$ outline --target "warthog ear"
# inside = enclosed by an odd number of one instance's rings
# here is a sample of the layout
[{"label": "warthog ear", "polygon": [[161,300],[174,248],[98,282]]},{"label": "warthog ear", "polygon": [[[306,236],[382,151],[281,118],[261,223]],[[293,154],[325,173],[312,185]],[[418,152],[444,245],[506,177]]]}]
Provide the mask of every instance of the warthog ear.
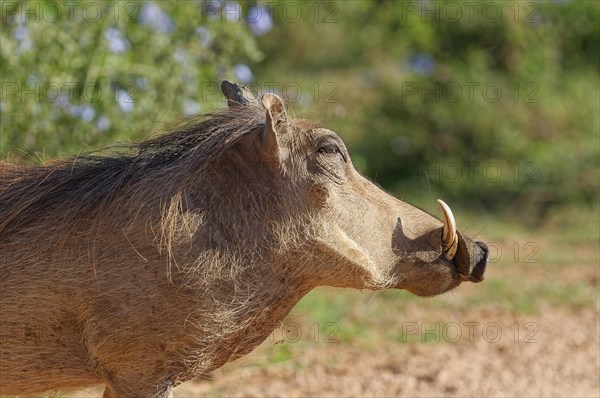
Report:
[{"label": "warthog ear", "polygon": [[275,94],[267,93],[261,96],[261,102],[267,111],[267,121],[269,121],[274,128],[281,123],[286,122],[287,118],[287,113],[285,109],[285,105],[282,98]]},{"label": "warthog ear", "polygon": [[264,150],[274,159],[278,159],[279,155],[279,150],[278,133],[280,133],[281,127],[287,120],[287,114],[282,98],[274,94],[268,93],[261,96],[261,103],[266,109],[266,113],[265,128],[262,135],[262,142]]},{"label": "warthog ear", "polygon": [[248,105],[257,101],[256,99],[250,90],[244,86],[225,80],[221,84],[221,89],[223,93],[227,99],[229,108],[233,108],[239,106],[244,106]]}]

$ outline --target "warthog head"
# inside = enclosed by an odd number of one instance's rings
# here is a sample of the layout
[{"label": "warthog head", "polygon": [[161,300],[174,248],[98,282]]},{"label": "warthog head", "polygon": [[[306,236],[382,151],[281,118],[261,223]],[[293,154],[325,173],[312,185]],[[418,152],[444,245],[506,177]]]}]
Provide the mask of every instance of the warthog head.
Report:
[{"label": "warthog head", "polygon": [[342,140],[335,132],[301,120],[295,120],[288,116],[281,98],[273,94],[265,94],[258,100],[244,87],[224,81],[221,88],[228,99],[231,112],[244,112],[245,107],[262,107],[265,121],[264,126],[245,136],[230,149],[231,154],[219,170],[233,167],[246,176],[254,176],[255,186],[263,184],[263,189],[285,197],[284,206],[289,212],[305,214],[306,220],[297,223],[304,225],[300,247],[297,257],[318,265],[309,267],[311,275],[317,284],[344,287],[375,289],[394,288],[405,289],[417,295],[428,296],[448,291],[465,281],[481,282],[485,270],[488,250],[485,244],[468,239],[458,230],[451,210],[443,201],[438,200],[442,215],[442,221],[423,211],[390,195],[358,173]]}]

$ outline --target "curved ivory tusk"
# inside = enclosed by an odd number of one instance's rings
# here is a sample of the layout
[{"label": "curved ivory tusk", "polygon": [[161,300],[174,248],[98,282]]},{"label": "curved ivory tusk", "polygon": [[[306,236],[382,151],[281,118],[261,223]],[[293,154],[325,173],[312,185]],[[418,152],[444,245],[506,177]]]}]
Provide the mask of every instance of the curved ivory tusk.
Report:
[{"label": "curved ivory tusk", "polygon": [[447,204],[440,199],[437,200],[443,215],[444,221],[444,225],[442,239],[442,245],[443,251],[448,259],[451,260],[453,259],[456,253],[458,246],[458,236],[456,232],[456,223],[453,215],[451,210]]}]

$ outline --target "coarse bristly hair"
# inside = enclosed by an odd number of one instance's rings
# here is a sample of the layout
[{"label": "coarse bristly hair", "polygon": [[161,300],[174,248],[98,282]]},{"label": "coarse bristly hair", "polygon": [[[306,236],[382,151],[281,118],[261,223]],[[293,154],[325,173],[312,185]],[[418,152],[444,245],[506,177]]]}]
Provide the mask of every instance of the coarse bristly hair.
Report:
[{"label": "coarse bristly hair", "polygon": [[[189,119],[172,126],[154,138],[138,143],[109,147],[99,150],[107,155],[91,153],[32,167],[18,167],[2,162],[0,170],[0,241],[8,244],[13,237],[33,230],[37,235],[41,226],[46,232],[44,242],[31,246],[31,250],[54,251],[58,257],[65,257],[58,254],[71,234],[87,234],[91,243],[106,223],[119,223],[122,231],[133,229],[136,222],[151,232],[157,248],[167,259],[167,274],[170,281],[172,265],[180,269],[173,249],[177,242],[187,244],[201,223],[205,211],[193,213],[186,212],[189,191],[197,188],[198,180],[205,180],[207,165],[245,135],[265,128],[265,108],[257,102],[242,107],[236,107]],[[287,230],[294,227],[289,219],[272,225],[268,233],[280,236],[275,242],[270,242],[271,249],[276,249],[273,244],[286,245],[297,235]],[[309,130],[318,126],[314,123],[289,117],[280,128]],[[231,233],[245,240],[244,231],[235,229]],[[250,246],[259,245],[260,236],[256,236]],[[203,276],[216,275],[205,268]],[[288,144],[292,147],[296,144],[292,139]],[[248,203],[239,206],[248,209]],[[242,256],[238,252],[229,255]],[[247,210],[244,217],[251,216]]]},{"label": "coarse bristly hair", "polygon": [[[267,277],[252,269],[267,251],[272,255],[300,235],[289,214],[261,216],[258,211],[269,212],[264,197],[231,197],[227,203],[214,208],[204,207],[198,211],[189,211],[190,192],[201,190],[211,191],[215,186],[197,186],[218,174],[209,165],[247,134],[264,130],[266,109],[257,102],[188,120],[153,138],[139,143],[106,148],[100,153],[92,153],[31,167],[0,163],[0,247],[4,270],[14,274],[19,269],[7,267],[9,262],[47,272],[45,267],[35,265],[40,261],[49,267],[48,279],[66,285],[92,287],[96,282],[96,266],[103,261],[101,273],[114,272],[105,252],[90,255],[94,271],[91,278],[84,257],[96,249],[114,251],[115,264],[123,269],[123,274],[135,276],[146,262],[158,262],[157,270],[167,264],[165,283],[173,284],[170,265],[178,267],[176,291],[190,289],[211,294],[191,313],[173,308],[173,323],[183,317],[187,326],[200,330],[195,345],[201,347],[200,362],[191,362],[183,374],[210,368],[241,355],[263,337],[262,329],[275,326],[263,319],[280,319],[288,311],[292,302],[274,307],[272,303],[282,292],[259,288],[263,286],[289,286],[286,281],[294,278],[294,271],[283,280],[276,274]],[[213,216],[213,226],[233,213],[245,213],[234,221],[244,227],[230,231],[219,225],[221,231],[230,232],[231,248],[208,228],[201,242],[193,242],[192,237],[199,228],[207,225],[206,215]],[[215,338],[235,340],[230,352],[218,351],[213,342]],[[307,129],[313,124],[288,118],[282,128]],[[117,283],[120,275],[110,276],[110,289],[125,290],[133,288],[131,283]],[[252,230],[251,219],[265,224],[265,231]],[[31,300],[44,297],[47,287],[28,295]],[[241,333],[254,322],[262,326],[248,335]],[[5,297],[13,306],[24,298]],[[103,293],[89,300],[104,300]],[[192,250],[193,245],[200,245],[200,249]],[[270,245],[264,243],[268,234]],[[115,316],[110,311],[103,316]],[[70,240],[74,247],[64,244]],[[148,253],[154,257],[146,261]],[[81,309],[79,302],[74,308]]]},{"label": "coarse bristly hair", "polygon": [[72,218],[104,208],[117,198],[123,187],[144,179],[151,181],[154,175],[171,172],[170,185],[181,180],[184,175],[191,170],[197,170],[211,158],[216,155],[241,136],[264,124],[264,109],[255,106],[246,108],[243,112],[227,110],[192,120],[177,126],[155,138],[140,143],[108,148],[126,150],[111,156],[99,156],[92,153],[54,162],[43,166],[19,167],[2,163],[0,171],[0,241],[58,208],[62,211],[68,208],[68,217]]},{"label": "coarse bristly hair", "polygon": [[264,126],[265,110],[260,105],[246,106],[242,111],[238,109],[227,110],[192,119],[176,126],[154,138],[140,143],[104,148],[114,153],[107,156],[92,153],[57,161],[41,166],[26,167],[0,163],[0,242],[7,240],[13,234],[47,217],[52,217],[54,224],[68,225],[83,215],[99,217],[110,208],[112,202],[116,201],[124,188],[145,180],[150,184],[164,188],[174,197],[188,175],[196,173],[212,159],[242,136]]}]

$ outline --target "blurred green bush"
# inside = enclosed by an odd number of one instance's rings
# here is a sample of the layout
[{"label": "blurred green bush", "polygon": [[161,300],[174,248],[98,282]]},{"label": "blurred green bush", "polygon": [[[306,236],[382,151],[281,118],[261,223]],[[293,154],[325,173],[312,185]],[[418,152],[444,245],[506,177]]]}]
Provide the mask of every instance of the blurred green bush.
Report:
[{"label": "blurred green bush", "polygon": [[274,32],[258,43],[266,58],[259,66],[257,75],[265,79],[274,77],[302,82],[305,93],[317,82],[333,82],[338,89],[334,101],[321,101],[306,109],[321,110],[328,122],[349,138],[357,165],[378,182],[403,197],[438,194],[477,210],[508,211],[534,222],[543,218],[552,207],[565,204],[597,205],[600,179],[599,162],[600,148],[599,85],[600,3],[595,1],[502,2],[384,1],[340,2],[304,6],[302,21],[286,22],[285,12],[276,13]]},{"label": "blurred green bush", "polygon": [[69,11],[63,3],[6,1],[2,5],[0,64],[2,72],[0,156],[12,158],[39,153],[47,157],[76,153],[125,139],[138,139],[183,115],[206,111],[219,104],[218,82],[225,77],[248,83],[256,90],[275,91],[289,98],[296,113],[311,119],[318,118],[343,135],[350,145],[356,166],[384,186],[406,199],[437,195],[473,208],[515,214],[536,222],[558,205],[593,206],[598,204],[600,144],[599,87],[600,2],[595,1],[501,2],[479,1],[340,1],[323,2],[278,0],[274,1],[99,2],[81,1]]},{"label": "blurred green bush", "polygon": [[241,7],[233,7],[227,15],[210,2],[149,2],[127,1],[114,2],[85,0],[76,2],[27,1],[4,1],[1,6],[2,22],[0,33],[1,102],[0,153],[1,157],[41,154],[46,157],[78,153],[84,146],[88,150],[120,140],[139,139],[184,115],[205,111],[221,100],[217,81],[226,76],[232,77],[236,60],[258,61],[261,55],[248,25],[242,22]]}]

